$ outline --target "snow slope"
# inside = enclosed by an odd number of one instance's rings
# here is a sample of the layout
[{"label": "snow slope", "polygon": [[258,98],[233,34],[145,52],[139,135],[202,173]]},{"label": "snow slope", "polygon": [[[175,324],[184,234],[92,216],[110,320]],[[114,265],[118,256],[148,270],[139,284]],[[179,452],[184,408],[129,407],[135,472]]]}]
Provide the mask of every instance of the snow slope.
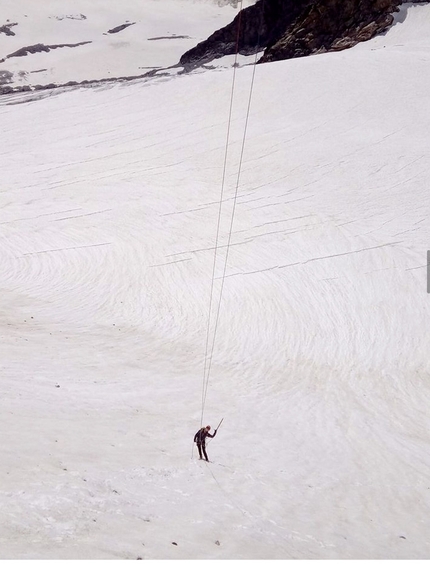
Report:
[{"label": "snow slope", "polygon": [[[224,69],[138,83],[74,90],[44,98],[4,96],[0,99],[0,166],[2,173],[0,208],[1,418],[2,429],[0,538],[3,558],[253,558],[427,558],[429,554],[430,492],[429,352],[427,331],[430,304],[426,289],[426,254],[429,242],[430,159],[427,149],[430,120],[428,106],[430,50],[423,21],[430,21],[430,5],[409,8],[387,35],[348,51],[258,66],[204,417],[213,426],[226,419],[207,451],[216,464],[205,465],[192,456],[192,437],[200,425],[205,341],[232,72]],[[213,303],[219,296],[252,69],[238,68]]]},{"label": "snow slope", "polygon": [[[0,25],[15,24],[10,29],[15,35],[0,34],[0,79],[5,72],[8,85],[29,85],[64,84],[70,81],[78,81],[140,75],[153,69],[177,64],[182,54],[212,33],[232,20],[238,10],[228,3],[211,0],[127,0],[100,0],[88,2],[88,0],[52,0],[48,2],[30,2],[26,0],[2,0]],[[24,56],[8,57],[21,49],[38,44],[49,46],[67,45],[44,52],[38,52]],[[132,24],[120,31],[107,33],[127,23]],[[253,1],[247,0],[243,5],[250,5]]]}]

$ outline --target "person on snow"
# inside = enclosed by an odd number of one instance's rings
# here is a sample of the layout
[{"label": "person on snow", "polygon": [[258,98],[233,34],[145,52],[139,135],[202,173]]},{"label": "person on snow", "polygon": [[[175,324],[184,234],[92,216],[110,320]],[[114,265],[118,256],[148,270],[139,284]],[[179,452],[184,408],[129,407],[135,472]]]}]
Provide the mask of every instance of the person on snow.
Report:
[{"label": "person on snow", "polygon": [[194,437],[194,441],[197,445],[199,453],[200,459],[201,460],[203,459],[202,452],[207,462],[209,462],[209,460],[206,452],[205,443],[206,438],[208,437],[212,438],[216,436],[217,430],[214,431],[212,436],[210,433],[211,428],[209,424],[208,426],[202,428],[196,433]]}]

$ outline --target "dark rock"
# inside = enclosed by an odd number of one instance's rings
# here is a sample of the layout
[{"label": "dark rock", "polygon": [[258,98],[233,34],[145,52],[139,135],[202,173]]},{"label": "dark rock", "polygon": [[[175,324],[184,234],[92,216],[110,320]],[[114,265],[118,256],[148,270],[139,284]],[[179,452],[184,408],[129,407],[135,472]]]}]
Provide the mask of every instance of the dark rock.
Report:
[{"label": "dark rock", "polygon": [[79,15],[74,15],[58,16],[54,18],[58,20],[59,21],[61,21],[65,19],[78,20],[85,20],[88,18],[83,14],[77,14]]},{"label": "dark rock", "polygon": [[131,22],[133,23],[126,23],[116,27],[109,30],[108,31],[109,34],[112,34],[117,33],[123,30],[132,25],[135,25],[136,22]]},{"label": "dark rock", "polygon": [[49,89],[54,88],[57,86],[53,84],[48,84],[50,85],[35,85],[33,88],[33,89],[38,91],[41,90],[45,90]]},{"label": "dark rock", "polygon": [[180,60],[180,64],[187,68],[199,66],[220,57],[233,54],[237,51],[242,54],[252,54],[265,47],[281,34],[287,24],[300,15],[301,5],[308,0],[289,0],[285,3],[281,0],[264,1],[260,0],[256,4],[241,11],[234,19],[232,23],[214,33],[207,39],[185,53]]},{"label": "dark rock", "polygon": [[165,40],[174,39],[190,39],[190,36],[184,35],[172,35],[168,36],[165,36],[153,37],[146,39],[149,41]]},{"label": "dark rock", "polygon": [[3,70],[1,71],[0,72],[0,85],[9,83],[12,81],[13,73],[9,71]]},{"label": "dark rock", "polygon": [[49,52],[49,47],[43,44],[39,43],[39,44],[32,45],[30,46],[24,47],[14,52],[6,57],[6,58],[17,57],[27,56],[29,54],[33,54],[41,52]]},{"label": "dark rock", "polygon": [[3,62],[7,59],[14,57],[19,57],[26,56],[29,54],[33,54],[43,52],[49,52],[54,49],[63,48],[67,47],[72,48],[92,43],[91,41],[86,41],[73,44],[65,44],[45,45],[41,43],[29,46],[24,47],[8,55],[3,59],[0,62]]},{"label": "dark rock", "polygon": [[16,35],[15,32],[10,29],[10,28],[15,26],[19,24],[16,23],[8,23],[8,24],[1,26],[0,27],[0,33],[3,33],[8,36],[14,36]]},{"label": "dark rock", "polygon": [[297,21],[290,25],[276,43],[269,45],[260,62],[265,62],[304,56],[317,53],[342,50],[353,46],[362,41],[366,41],[385,30],[393,23],[392,12],[396,10],[401,0],[320,0],[310,7]]},{"label": "dark rock", "polygon": [[396,11],[403,0],[259,0],[256,4],[241,11],[231,23],[213,34],[181,57],[180,64],[187,70],[204,64],[214,59],[237,52],[244,55],[254,54],[264,50],[264,54],[259,62],[266,62],[349,48],[361,41],[365,41],[387,29],[393,22],[392,13]]}]

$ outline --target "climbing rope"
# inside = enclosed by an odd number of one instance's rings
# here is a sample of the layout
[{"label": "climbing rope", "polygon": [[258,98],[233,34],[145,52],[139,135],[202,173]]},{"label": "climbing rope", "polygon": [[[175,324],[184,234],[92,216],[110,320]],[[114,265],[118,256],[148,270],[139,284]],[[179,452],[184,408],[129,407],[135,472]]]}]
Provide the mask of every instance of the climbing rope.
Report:
[{"label": "climbing rope", "polygon": [[233,74],[230,98],[227,131],[225,145],[223,168],[221,186],[217,225],[211,281],[208,318],[206,334],[206,340],[204,358],[202,397],[201,424],[203,426],[203,420],[205,404],[210,373],[208,369],[208,356],[213,298],[215,274],[219,243],[221,218],[222,216],[222,208],[225,185],[227,165],[229,146],[233,106],[236,78],[237,62],[238,58],[240,34],[242,15],[243,0],[241,0],[240,7],[235,52],[235,59],[233,67]]},{"label": "climbing rope", "polygon": [[255,79],[256,66],[260,43],[265,0],[262,3],[261,19],[259,27],[258,38],[249,94],[243,135],[233,200],[233,206],[231,214],[230,223],[219,296],[210,351],[208,356],[209,349],[210,333],[213,305],[213,300],[215,273],[219,246],[220,228],[227,164],[232,117],[237,65],[239,50],[239,45],[242,17],[243,0],[241,0],[236,41],[235,57],[230,101],[223,169],[217,226],[211,282],[208,319],[204,360],[201,420],[201,425],[203,425],[203,420],[215,345],[225,280],[232,235],[235,214],[246,140],[252,97]]}]

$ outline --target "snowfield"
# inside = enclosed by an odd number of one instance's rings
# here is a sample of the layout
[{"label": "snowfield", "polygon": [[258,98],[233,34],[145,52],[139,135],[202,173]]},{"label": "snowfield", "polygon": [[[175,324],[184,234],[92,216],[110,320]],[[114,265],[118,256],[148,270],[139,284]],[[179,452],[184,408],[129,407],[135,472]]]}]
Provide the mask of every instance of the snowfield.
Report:
[{"label": "snowfield", "polygon": [[[426,257],[430,242],[429,74],[430,52],[430,5],[404,6],[388,34],[348,51],[257,66],[203,421],[214,428],[225,417],[216,438],[207,445],[213,465],[199,461],[191,439],[200,426],[206,333],[233,69],[227,68],[117,85],[0,97],[0,159],[1,181],[0,220],[1,425],[2,429],[0,538],[3,558],[83,559],[395,559],[429,558],[430,546],[429,296],[426,292]],[[220,295],[253,66],[237,69],[214,287],[214,308]],[[194,3],[209,16],[215,5]]]},{"label": "snowfield", "polygon": [[[15,86],[29,86],[53,84],[64,84],[71,81],[110,79],[117,77],[142,75],[149,71],[176,65],[181,55],[218,29],[229,23],[238,12],[228,0],[126,0],[119,2],[115,0],[54,0],[39,2],[28,0],[2,0],[0,27],[9,26],[9,34],[0,31],[0,84]],[[15,55],[21,48],[42,45],[51,49],[19,56]],[[244,0],[243,6],[253,4],[255,0]]]}]

